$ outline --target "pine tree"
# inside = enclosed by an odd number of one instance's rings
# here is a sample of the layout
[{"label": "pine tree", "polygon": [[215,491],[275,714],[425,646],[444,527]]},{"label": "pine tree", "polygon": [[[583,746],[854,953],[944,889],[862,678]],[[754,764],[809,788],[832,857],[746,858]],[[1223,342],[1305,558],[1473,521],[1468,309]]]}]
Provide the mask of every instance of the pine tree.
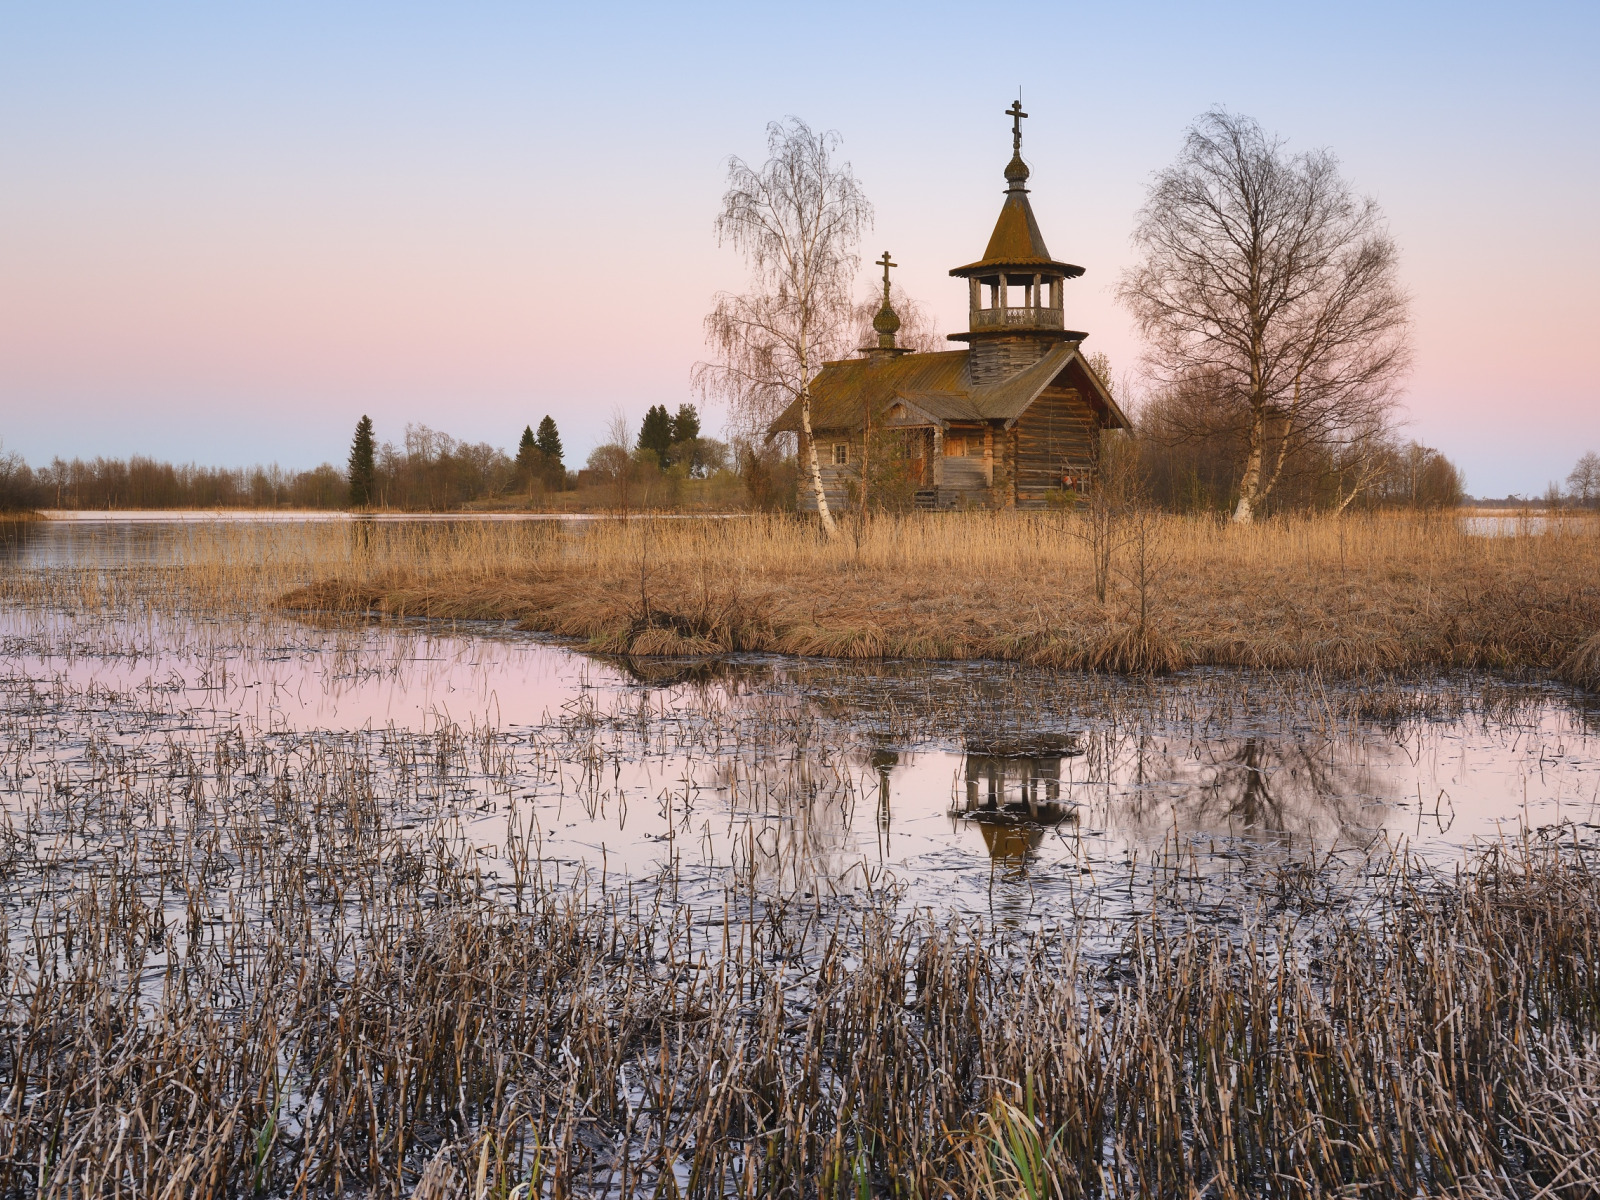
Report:
[{"label": "pine tree", "polygon": [[639,449],[654,452],[663,468],[668,465],[673,437],[672,419],[664,405],[654,405],[649,408],[644,418],[638,440]]},{"label": "pine tree", "polygon": [[676,442],[693,441],[700,437],[700,421],[697,410],[693,404],[681,404],[676,415],[673,419],[671,441]]},{"label": "pine tree", "polygon": [[541,465],[541,452],[531,426],[527,426],[521,436],[515,461],[518,473],[526,477],[531,477]]},{"label": "pine tree", "polygon": [[357,424],[349,460],[348,472],[349,488],[349,505],[354,508],[368,507],[372,504],[375,484],[375,448],[373,434],[373,424],[369,416],[363,415]]},{"label": "pine tree", "polygon": [[564,452],[556,424],[551,416],[547,414],[542,419],[538,428],[536,443],[549,462],[559,465],[562,461]]}]

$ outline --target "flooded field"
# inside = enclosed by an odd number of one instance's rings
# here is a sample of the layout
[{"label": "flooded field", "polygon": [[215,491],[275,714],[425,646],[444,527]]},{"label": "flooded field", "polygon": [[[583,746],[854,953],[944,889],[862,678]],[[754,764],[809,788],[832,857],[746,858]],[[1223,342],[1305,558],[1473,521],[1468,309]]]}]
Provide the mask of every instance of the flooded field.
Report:
[{"label": "flooded field", "polygon": [[1446,865],[1467,849],[1566,821],[1588,826],[1600,819],[1600,714],[1566,689],[1467,676],[1379,689],[1213,671],[1158,683],[1064,674],[996,664],[815,664],[746,655],[712,663],[604,660],[496,625],[320,628],[288,621],[209,621],[155,614],[140,622],[9,611],[1,617],[8,812],[19,815],[107,785],[107,771],[136,791],[156,786],[177,760],[215,804],[260,800],[226,765],[254,760],[257,779],[297,775],[331,754],[361,762],[374,793],[419,819],[453,819],[486,858],[488,879],[502,878],[507,837],[535,838],[534,867],[619,880],[656,880],[666,871],[700,897],[718,893],[735,866],[777,889],[836,892],[892,884],[910,904],[965,911],[1051,912],[1056,891],[1077,895],[1093,871],[1179,852],[1207,863],[1409,851]]},{"label": "flooded field", "polygon": [[[144,577],[119,605],[72,601],[76,585],[47,580],[0,608],[0,785],[6,1005],[0,1194],[69,1195],[197,1193],[446,1195],[1027,1194],[1014,1146],[1074,1128],[1050,1169],[1057,1195],[1187,1194],[1195,1179],[1227,1170],[1297,1195],[1383,1168],[1396,1186],[1489,1186],[1509,1169],[1575,1196],[1595,1174],[1580,1135],[1594,1108],[1551,1109],[1555,1073],[1594,1071],[1599,999],[1588,919],[1600,808],[1600,706],[1569,687],[1481,674],[1347,680],[1214,670],[1135,680],[992,663],[849,663],[734,654],[706,660],[609,659],[502,624],[296,619],[254,603],[226,613],[179,603]],[[1520,966],[1537,1002],[1494,991],[1486,1008],[1440,975],[1456,944],[1515,941],[1477,889],[1484,869],[1523,906],[1554,901],[1587,933]],[[46,526],[12,545],[3,570],[38,577],[165,564],[196,526]],[[1403,995],[1403,1038],[1381,1023],[1355,1059],[1279,1073],[1277,1039],[1353,1036],[1363,1004],[1385,986]],[[1533,1082],[1511,1108],[1435,1067],[1443,1018],[1446,1060]],[[1488,1034],[1522,1003],[1553,1041],[1515,1062]],[[1279,1006],[1271,1029],[1215,1008],[1219,991]],[[1419,999],[1394,951],[1415,942],[1433,992]],[[1256,1113],[1218,1143],[1214,1125],[1235,1102]],[[1252,1086],[1281,1102],[1242,1099],[1238,1071],[1265,1071]],[[1417,1094],[1368,1110],[1402,1076]],[[1340,1095],[1305,1098],[1315,1072]],[[1184,1078],[1162,1091],[1156,1060]],[[855,1049],[881,1036],[869,1071]],[[1515,1131],[1546,1127],[1542,1151]]]}]

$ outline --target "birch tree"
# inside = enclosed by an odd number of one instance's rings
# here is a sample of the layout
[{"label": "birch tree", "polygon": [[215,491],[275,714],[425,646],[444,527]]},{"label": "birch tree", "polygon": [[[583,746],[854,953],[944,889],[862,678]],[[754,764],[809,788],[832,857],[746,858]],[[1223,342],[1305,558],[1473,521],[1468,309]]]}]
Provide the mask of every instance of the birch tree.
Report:
[{"label": "birch tree", "polygon": [[1569,493],[1574,502],[1584,507],[1600,507],[1600,454],[1590,451],[1583,455],[1567,478]]},{"label": "birch tree", "polygon": [[718,294],[704,326],[717,361],[695,365],[694,382],[700,393],[726,400],[736,425],[748,432],[762,432],[788,405],[799,401],[801,466],[815,497],[821,524],[829,537],[838,530],[824,492],[811,421],[811,382],[824,362],[848,354],[852,312],[851,290],[859,264],[857,249],[862,232],[872,223],[872,208],[848,163],[835,160],[841,139],[835,131],[817,133],[796,117],[767,125],[768,160],[757,170],[735,156],[728,162],[728,186],[716,224],[719,243],[731,245],[742,254],[751,275],[748,292]]},{"label": "birch tree", "polygon": [[1245,433],[1235,522],[1250,523],[1296,452],[1313,447],[1334,451],[1386,426],[1411,360],[1407,298],[1398,280],[1398,252],[1375,201],[1357,196],[1325,149],[1292,155],[1248,117],[1217,110],[1206,113],[1189,131],[1178,161],[1155,176],[1132,237],[1141,259],[1123,275],[1117,291],[1147,341],[1146,366],[1158,384],[1176,388],[1198,378],[1216,390]]}]

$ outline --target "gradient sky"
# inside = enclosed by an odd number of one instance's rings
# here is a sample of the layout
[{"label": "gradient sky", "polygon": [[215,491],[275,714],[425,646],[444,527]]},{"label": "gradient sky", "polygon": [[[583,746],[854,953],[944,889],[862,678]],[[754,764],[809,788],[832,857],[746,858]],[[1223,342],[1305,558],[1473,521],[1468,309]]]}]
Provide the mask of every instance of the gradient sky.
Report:
[{"label": "gradient sky", "polygon": [[1384,205],[1415,302],[1417,364],[1406,399],[1411,434],[1454,457],[1474,494],[1539,493],[1600,441],[1600,393],[1594,362],[1600,318],[1600,4],[919,5],[83,4],[0,3],[0,439],[27,458],[142,454],[220,464],[340,462],[363,411],[394,441],[409,420],[510,449],[524,424],[553,413],[574,461],[585,455],[618,405],[635,425],[648,404],[685,402],[712,293],[743,286],[742,264],[711,233],[729,154],[761,158],[765,122],[791,113],[836,131],[877,212],[863,259],[891,249],[903,284],[951,331],[965,328],[964,285],[945,272],[980,255],[999,207],[1010,137],[1002,110],[1022,86],[1034,204],[1051,251],[1088,269],[1068,290],[1069,320],[1124,371],[1140,349],[1109,290],[1130,259],[1128,232],[1152,172],[1175,157],[1186,124],[1212,104],[1250,114],[1298,148],[1331,147],[1354,184]]}]

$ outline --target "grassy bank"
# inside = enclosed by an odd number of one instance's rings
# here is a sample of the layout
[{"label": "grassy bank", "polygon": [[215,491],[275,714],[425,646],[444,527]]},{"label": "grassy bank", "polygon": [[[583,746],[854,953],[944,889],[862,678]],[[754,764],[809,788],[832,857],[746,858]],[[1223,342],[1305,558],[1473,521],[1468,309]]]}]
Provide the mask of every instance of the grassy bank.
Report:
[{"label": "grassy bank", "polygon": [[1545,532],[1511,522],[1507,536],[1474,536],[1452,517],[1386,517],[1277,520],[1242,530],[1202,518],[1152,516],[1113,527],[1104,601],[1098,598],[1087,519],[1074,515],[969,514],[879,518],[830,545],[799,521],[760,517],[723,521],[646,520],[598,525],[581,531],[482,530],[393,542],[327,566],[281,601],[295,609],[517,620],[526,629],[584,637],[594,649],[635,656],[753,650],[812,656],[1015,660],[1037,665],[1133,670],[1199,665],[1319,669],[1332,673],[1462,667],[1554,669],[1581,660],[1592,677],[1600,619],[1600,522],[1580,519]]},{"label": "grassy bank", "polygon": [[[747,709],[716,687],[669,710],[628,689],[607,708],[587,699],[531,727],[481,721],[294,730],[242,718],[255,678],[227,680],[243,656],[297,653],[279,609],[241,634],[226,621],[293,591],[328,608],[482,615],[538,586],[567,604],[611,605],[593,636],[717,641],[718,611],[759,613],[760,594],[814,590],[813,626],[854,587],[901,588],[880,612],[978,601],[1005,615],[1054,562],[1063,599],[1113,629],[1136,622],[1135,545],[1125,545],[1104,606],[1070,524],[986,519],[889,523],[832,548],[793,524],[667,522],[593,526],[194,528],[133,565],[0,572],[0,596],[32,607],[9,631],[8,655],[48,649],[50,663],[0,673],[0,985],[0,1197],[415,1197],[425,1200],[609,1197],[1052,1197],[1593,1196],[1600,1185],[1600,876],[1591,829],[1554,825],[1434,872],[1396,852],[1287,854],[1173,839],[1159,854],[1037,874],[1039,921],[1003,904],[983,915],[908,910],[885,885],[840,888],[810,867],[841,843],[802,835],[879,819],[840,752],[910,742],[942,728],[1004,736],[1071,713],[1259,730],[1263,704],[1297,725],[1333,700],[1395,732],[1454,704],[1499,722],[1517,714],[1466,692],[1323,689],[1315,675],[1284,674],[1260,688],[1219,673],[1178,689],[1078,675],[1075,696],[1016,689],[816,687],[828,704],[752,688]],[[1592,534],[1465,540],[1435,525],[1348,526],[1301,524],[1240,532],[1169,521],[1145,532],[1146,622],[1183,647],[1176,596],[1209,555],[1247,566],[1302,540],[1311,548],[1281,569],[1382,581],[1410,554],[1437,594],[1469,572],[1555,595],[1564,570],[1593,604]],[[572,875],[568,829],[541,820],[531,793],[589,804],[622,754],[698,757],[700,778],[736,784],[715,802],[662,773],[633,811],[656,805],[692,841],[691,809],[744,825],[751,849],[708,878],[668,844],[653,875]],[[397,677],[397,653],[340,632],[326,681]],[[67,669],[82,662],[148,663],[148,680],[126,690]],[[173,683],[167,655],[197,660],[199,692]],[[175,644],[162,606],[202,617]],[[1391,567],[1355,567],[1359,554],[1390,554]],[[757,830],[794,829],[763,850]],[[816,674],[873,675],[818,663]]]},{"label": "grassy bank", "polygon": [[525,629],[578,637],[595,651],[638,656],[710,654],[734,650],[848,658],[997,659],[1044,666],[1136,671],[1197,665],[1316,669],[1332,674],[1455,668],[1550,670],[1600,689],[1600,519],[1500,520],[1498,536],[1476,536],[1455,516],[1374,516],[1277,520],[1242,529],[1202,518],[1155,515],[1113,524],[1103,600],[1098,597],[1090,522],[1079,514],[921,514],[873,520],[829,544],[803,520],[762,516],[715,519],[637,518],[629,521],[195,526],[142,565],[0,575],[0,597],[113,611],[144,600],[221,612],[256,610],[513,620]]}]

